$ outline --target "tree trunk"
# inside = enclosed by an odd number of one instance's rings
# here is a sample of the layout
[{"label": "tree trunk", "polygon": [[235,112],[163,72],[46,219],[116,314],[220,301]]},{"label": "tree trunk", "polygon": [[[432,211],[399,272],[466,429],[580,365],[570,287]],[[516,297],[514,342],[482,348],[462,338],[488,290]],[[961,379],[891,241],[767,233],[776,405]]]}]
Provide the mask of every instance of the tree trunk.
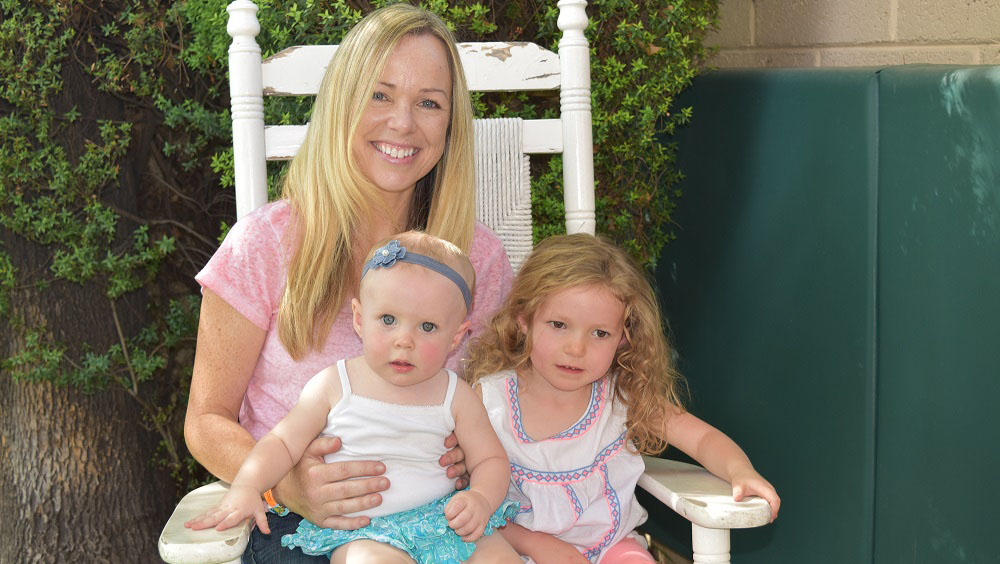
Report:
[{"label": "tree trunk", "polygon": [[174,494],[172,485],[151,466],[157,438],[135,423],[141,420],[134,401],[119,390],[86,396],[76,390],[45,383],[24,382],[7,377],[0,379],[0,492],[0,563],[102,562],[117,563],[159,562],[155,541],[167,517]]},{"label": "tree trunk", "polygon": [[[175,489],[165,472],[152,466],[160,436],[146,429],[139,404],[113,381],[107,390],[88,394],[75,387],[20,380],[10,374],[0,374],[0,563],[102,562],[115,563],[159,562],[156,545],[157,537],[177,498]],[[57,280],[44,289],[29,287],[34,280],[51,278],[52,250],[0,228],[0,245],[14,260],[22,286],[11,303],[15,315],[33,327],[40,327],[69,348],[69,356],[77,359],[84,343],[101,353],[120,341],[109,301],[100,284],[79,285]],[[97,119],[133,122],[131,149],[121,165],[119,186],[108,190],[101,199],[134,216],[140,215],[138,203],[147,189],[142,180],[150,155],[157,118],[151,111],[137,111],[114,97],[99,94],[91,78],[72,65],[64,67],[64,93],[51,104],[61,112],[77,105],[84,116],[65,138],[70,155],[79,155],[86,140],[98,140]],[[137,290],[116,302],[122,332],[127,339],[149,322],[146,292]],[[0,322],[0,358],[6,358],[24,349],[23,330]],[[126,241],[135,225],[123,218],[119,224],[119,240]]]}]

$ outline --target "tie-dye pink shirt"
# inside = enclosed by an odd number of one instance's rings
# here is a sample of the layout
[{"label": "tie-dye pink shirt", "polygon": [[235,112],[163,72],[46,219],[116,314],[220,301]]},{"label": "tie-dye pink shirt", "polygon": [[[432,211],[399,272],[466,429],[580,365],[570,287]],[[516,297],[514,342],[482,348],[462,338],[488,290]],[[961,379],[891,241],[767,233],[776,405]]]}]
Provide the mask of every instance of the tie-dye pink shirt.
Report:
[{"label": "tie-dye pink shirt", "polygon": [[[277,423],[295,404],[302,388],[313,375],[341,359],[362,355],[361,343],[352,326],[350,301],[346,301],[334,322],[322,350],[310,353],[300,361],[293,360],[279,340],[276,321],[279,303],[286,284],[287,266],[292,254],[283,242],[291,220],[291,208],[284,199],[263,206],[236,223],[212,258],[195,279],[204,287],[209,288],[254,324],[268,332],[240,410],[240,423],[257,440]],[[471,321],[472,336],[478,335],[485,321],[499,306],[511,287],[513,273],[500,239],[486,225],[476,222],[470,258],[477,274]],[[464,342],[448,359],[447,366],[455,370],[466,346]]]}]

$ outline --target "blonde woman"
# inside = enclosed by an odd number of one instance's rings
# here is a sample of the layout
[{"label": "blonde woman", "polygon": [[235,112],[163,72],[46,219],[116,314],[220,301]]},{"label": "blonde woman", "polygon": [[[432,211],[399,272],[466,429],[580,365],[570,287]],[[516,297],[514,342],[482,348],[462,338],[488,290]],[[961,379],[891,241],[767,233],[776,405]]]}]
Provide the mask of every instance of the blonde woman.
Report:
[{"label": "blonde woman", "polygon": [[[471,334],[477,333],[509,289],[513,273],[498,237],[474,219],[471,104],[453,38],[439,17],[401,3],[372,12],[347,34],[329,67],[316,100],[307,136],[285,179],[282,198],[239,220],[197,279],[204,289],[197,348],[185,429],[186,441],[194,457],[218,478],[231,482],[253,445],[290,411],[308,379],[337,360],[361,355],[361,342],[352,326],[350,302],[357,295],[363,255],[376,241],[406,229],[421,229],[455,244],[470,256],[478,283],[469,317]],[[311,562],[310,557],[279,547],[282,534],[294,532],[302,516],[325,528],[354,529],[370,523],[363,511],[381,504],[379,492],[406,484],[389,484],[380,460],[324,463],[324,456],[341,448],[337,437],[313,440],[296,466],[264,498],[274,510],[268,515],[270,536],[254,531],[244,562]],[[454,449],[441,457],[442,471],[455,478],[464,472],[462,449]],[[446,366],[457,368],[465,343],[450,355]]]}]

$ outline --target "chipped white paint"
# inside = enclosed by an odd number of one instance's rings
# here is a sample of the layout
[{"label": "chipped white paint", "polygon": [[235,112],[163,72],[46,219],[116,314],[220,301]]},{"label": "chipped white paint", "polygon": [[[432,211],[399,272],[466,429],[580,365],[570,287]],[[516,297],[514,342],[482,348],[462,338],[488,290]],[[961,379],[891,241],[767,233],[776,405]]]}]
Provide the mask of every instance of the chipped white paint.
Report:
[{"label": "chipped white paint", "polygon": [[[554,90],[560,87],[559,77],[560,69],[557,55],[532,43],[518,42],[459,43],[459,52],[469,89],[473,91],[515,91]],[[337,48],[336,44],[290,47],[266,59],[262,67],[263,88],[265,95],[315,95],[318,91],[325,71]]]},{"label": "chipped white paint", "polygon": [[228,490],[228,485],[222,482],[215,482],[188,493],[179,503],[162,531],[158,542],[159,554],[164,561],[173,564],[238,564],[248,542],[250,530],[249,520],[241,525],[221,532],[213,528],[197,531],[183,527],[185,522],[203,513],[217,504]]},{"label": "chipped white paint", "polygon": [[768,524],[770,520],[770,507],[767,501],[755,497],[739,502],[733,501],[731,485],[698,466],[680,462],[649,457],[644,457],[646,471],[639,480],[638,485],[692,523],[692,538],[695,563],[729,563],[730,529],[751,528]]}]

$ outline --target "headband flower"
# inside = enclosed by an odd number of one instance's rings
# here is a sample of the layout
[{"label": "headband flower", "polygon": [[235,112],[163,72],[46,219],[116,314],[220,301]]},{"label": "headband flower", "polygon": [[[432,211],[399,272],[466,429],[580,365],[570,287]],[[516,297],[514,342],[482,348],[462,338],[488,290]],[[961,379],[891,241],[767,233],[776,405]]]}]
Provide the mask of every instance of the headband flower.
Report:
[{"label": "headband flower", "polygon": [[381,248],[377,249],[368,264],[368,268],[377,268],[381,267],[386,268],[393,266],[397,260],[403,259],[406,255],[406,249],[402,246],[398,240],[392,240]]}]

